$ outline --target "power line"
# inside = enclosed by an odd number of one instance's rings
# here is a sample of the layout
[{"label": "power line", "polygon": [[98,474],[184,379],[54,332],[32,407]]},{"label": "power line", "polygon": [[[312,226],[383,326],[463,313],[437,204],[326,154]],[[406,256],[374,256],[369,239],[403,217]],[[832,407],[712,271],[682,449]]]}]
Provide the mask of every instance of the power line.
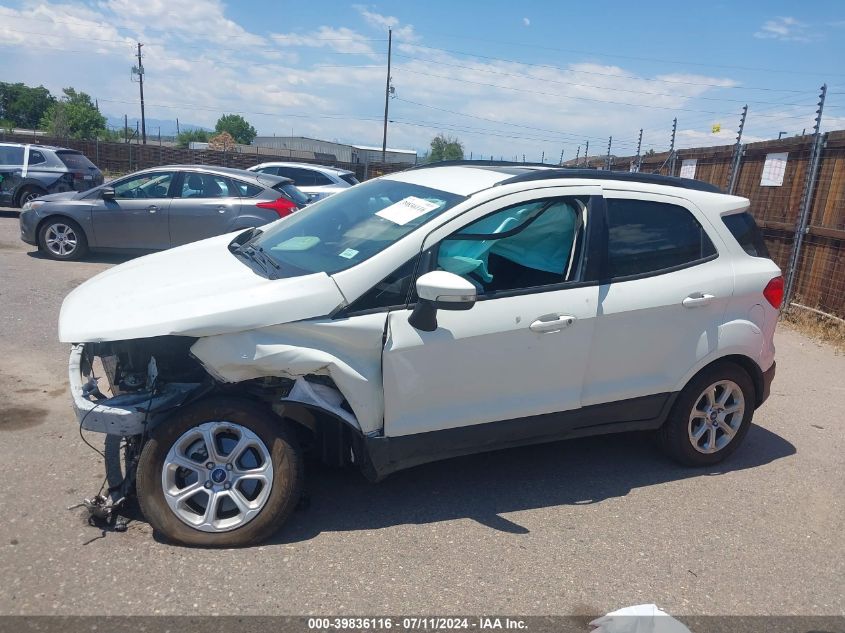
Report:
[{"label": "power line", "polygon": [[[675,94],[653,92],[597,85],[563,81],[542,77],[536,77],[524,74],[511,73],[489,69],[418,58],[399,54],[394,56],[415,61],[443,66],[447,66],[505,76],[570,86],[592,88],[652,96],[675,97],[740,103],[779,104],[779,102],[763,101],[751,101],[744,99],[735,99],[703,96],[697,95]],[[606,75],[610,77],[619,78],[619,75]],[[568,70],[559,69],[563,72],[569,72]],[[814,104],[805,104],[809,106]]]},{"label": "power line", "polygon": [[531,94],[592,102],[626,106],[665,110],[676,112],[691,112],[721,115],[730,114],[725,112],[703,110],[687,108],[667,106],[660,106],[648,104],[641,104],[615,101],[540,91],[500,85],[441,75],[437,75],[409,69],[403,66],[403,71],[424,76],[477,85]]},{"label": "power line", "polygon": [[[642,57],[613,54],[605,52],[587,51],[546,47],[538,45],[511,43],[516,46],[542,48],[553,51],[595,56],[595,55],[618,58],[689,66],[698,66],[710,68],[722,68],[736,70],[745,70],[749,71],[807,75],[812,74],[824,76],[828,76],[832,73],[815,73],[804,71],[729,65],[722,65],[710,63]],[[471,53],[417,44],[407,44],[411,46],[462,55],[484,57]],[[498,45],[505,43],[497,40],[485,40],[481,38],[465,37],[461,39],[472,39],[494,42]],[[845,74],[839,74],[833,73],[834,76],[845,76]]]}]

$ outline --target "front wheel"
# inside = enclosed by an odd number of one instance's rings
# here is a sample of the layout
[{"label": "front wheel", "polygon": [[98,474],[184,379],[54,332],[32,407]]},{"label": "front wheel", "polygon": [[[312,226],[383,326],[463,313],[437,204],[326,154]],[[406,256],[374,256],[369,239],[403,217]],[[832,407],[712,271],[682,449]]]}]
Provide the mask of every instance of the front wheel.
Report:
[{"label": "front wheel", "polygon": [[301,492],[303,477],[302,456],[292,429],[271,413],[245,400],[225,398],[201,401],[190,406],[156,428],[142,450],[137,473],[137,494],[142,513],[154,528],[172,541],[187,545],[231,547],[256,544],[270,536],[287,518],[296,506]]},{"label": "front wheel", "polygon": [[45,221],[38,232],[38,246],[43,253],[52,259],[61,260],[77,260],[85,256],[88,250],[87,238],[79,225],[74,221],[64,217],[54,217]]},{"label": "front wheel", "polygon": [[747,372],[735,364],[724,362],[709,367],[693,378],[679,395],[668,418],[658,433],[664,450],[672,457],[683,464],[693,466],[704,466],[718,463],[735,451],[746,435],[751,424],[755,406],[755,389]]}]

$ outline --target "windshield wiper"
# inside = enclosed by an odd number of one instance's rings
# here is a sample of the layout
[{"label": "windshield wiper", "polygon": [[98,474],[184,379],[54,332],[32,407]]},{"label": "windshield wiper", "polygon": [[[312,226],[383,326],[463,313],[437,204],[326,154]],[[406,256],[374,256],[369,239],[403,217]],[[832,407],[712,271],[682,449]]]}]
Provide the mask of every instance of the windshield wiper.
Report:
[{"label": "windshield wiper", "polygon": [[251,246],[235,246],[230,249],[233,254],[244,258],[258,265],[265,274],[271,279],[277,279],[272,269],[279,270],[280,266],[274,262],[265,254],[256,250]]}]

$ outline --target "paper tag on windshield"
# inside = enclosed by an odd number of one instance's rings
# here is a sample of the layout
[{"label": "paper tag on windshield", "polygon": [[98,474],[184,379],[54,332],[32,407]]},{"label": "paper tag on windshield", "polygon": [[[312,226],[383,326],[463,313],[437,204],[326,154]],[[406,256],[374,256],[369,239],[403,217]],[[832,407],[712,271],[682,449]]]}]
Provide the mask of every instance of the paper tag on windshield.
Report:
[{"label": "paper tag on windshield", "polygon": [[439,203],[429,201],[416,197],[410,196],[379,211],[374,214],[398,225],[404,225],[425,214],[439,207]]},{"label": "paper tag on windshield", "polygon": [[354,249],[348,248],[337,255],[347,259],[352,259],[357,255],[359,251]]}]

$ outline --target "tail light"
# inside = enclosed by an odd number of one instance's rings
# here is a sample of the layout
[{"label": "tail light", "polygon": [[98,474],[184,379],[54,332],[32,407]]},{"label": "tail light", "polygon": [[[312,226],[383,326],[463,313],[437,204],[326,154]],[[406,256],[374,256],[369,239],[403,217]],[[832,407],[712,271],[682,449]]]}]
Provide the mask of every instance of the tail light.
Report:
[{"label": "tail light", "polygon": [[763,290],[763,294],[767,301],[776,309],[780,309],[784,296],[784,280],[782,276],[778,276],[778,277],[771,279]]},{"label": "tail light", "polygon": [[275,211],[279,216],[281,218],[285,217],[297,210],[297,205],[291,201],[283,197],[281,197],[273,201],[260,202],[255,205],[258,207]]}]

